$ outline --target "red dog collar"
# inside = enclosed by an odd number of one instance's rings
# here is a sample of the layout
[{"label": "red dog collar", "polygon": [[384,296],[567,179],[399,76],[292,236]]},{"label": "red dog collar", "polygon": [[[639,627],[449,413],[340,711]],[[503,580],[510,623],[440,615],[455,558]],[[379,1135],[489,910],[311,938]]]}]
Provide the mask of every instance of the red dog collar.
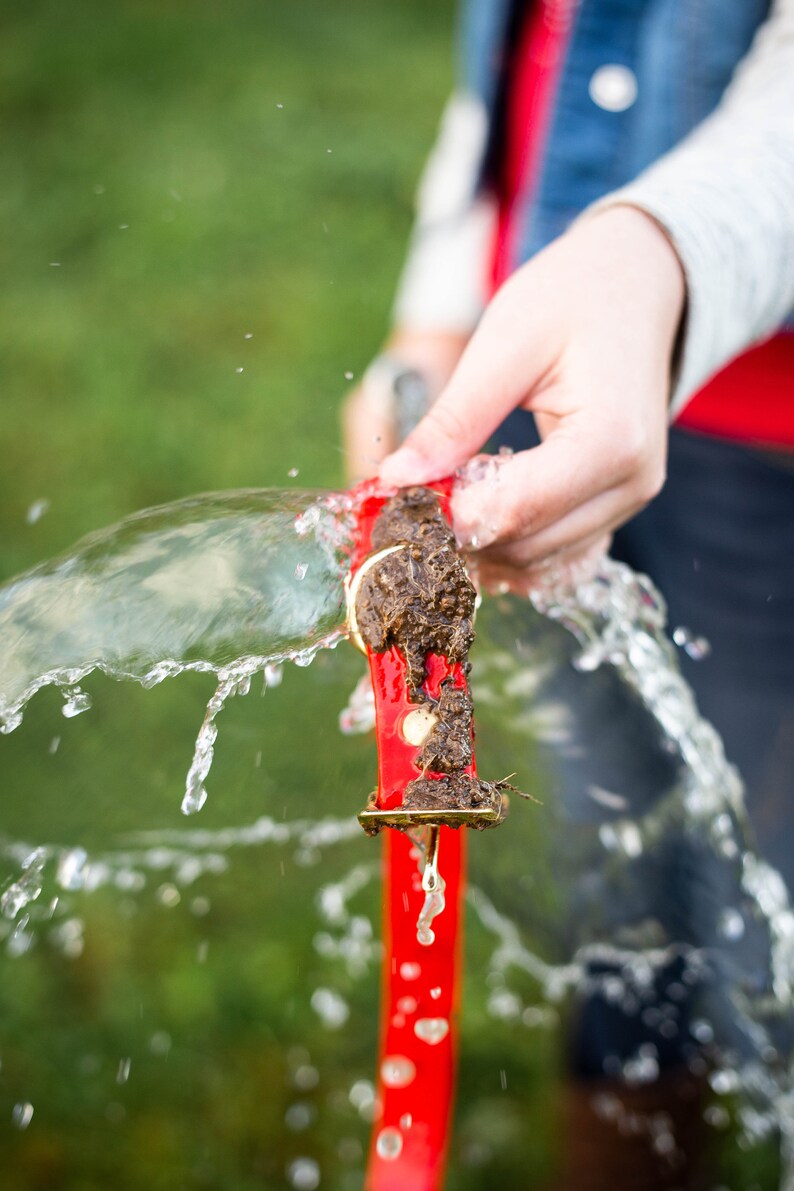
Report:
[{"label": "red dog collar", "polygon": [[[372,553],[372,530],[387,501],[370,482],[358,487],[358,533],[348,581],[351,635],[367,653],[375,698],[378,753],[378,789],[360,819],[366,831],[374,833],[384,826],[404,828],[385,832],[384,929],[383,981],[376,1112],[365,1186],[368,1191],[437,1191],[441,1187],[453,1104],[457,1040],[457,1016],[462,968],[462,901],[465,885],[465,833],[448,824],[486,826],[499,821],[503,812],[491,808],[481,811],[409,812],[401,807],[406,786],[420,775],[414,720],[422,705],[409,698],[406,660],[396,646],[380,654],[365,646],[357,631],[355,596],[364,569],[399,546]],[[432,701],[437,700],[443,680],[467,691],[464,665],[436,654],[427,654],[422,692]],[[448,521],[451,479],[431,486]],[[405,831],[410,828],[424,831],[424,858],[416,842]],[[464,773],[476,778],[474,757]],[[440,855],[443,877],[437,869]]]}]

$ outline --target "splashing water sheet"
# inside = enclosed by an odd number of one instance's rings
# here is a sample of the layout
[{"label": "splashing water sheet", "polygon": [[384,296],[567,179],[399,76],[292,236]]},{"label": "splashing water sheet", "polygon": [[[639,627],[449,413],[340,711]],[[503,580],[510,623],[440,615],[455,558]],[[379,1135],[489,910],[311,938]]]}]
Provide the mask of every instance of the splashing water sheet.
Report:
[{"label": "splashing water sheet", "polygon": [[[794,922],[783,880],[752,848],[740,782],[712,728],[699,715],[664,631],[664,605],[652,586],[623,566],[604,559],[596,575],[577,586],[547,586],[527,604],[509,596],[483,602],[472,676],[483,748],[492,734],[506,772],[522,768],[531,752],[538,777],[544,838],[531,858],[523,842],[513,875],[537,881],[520,905],[501,888],[510,871],[497,877],[501,839],[478,839],[469,902],[474,944],[487,959],[479,980],[491,1019],[530,1030],[555,1028],[564,1003],[594,996],[656,1021],[654,1029],[685,1033],[693,1065],[703,1059],[716,1106],[727,1102],[749,1140],[779,1132],[788,1155],[794,1143],[790,1065],[794,976]],[[94,671],[151,687],[187,671],[213,673],[217,683],[199,731],[181,809],[190,814],[204,805],[221,712],[232,696],[246,694],[253,678],[274,689],[286,661],[302,665],[344,638],[343,578],[351,543],[351,504],[346,498],[309,492],[250,492],[206,496],[141,514],[0,588],[0,720],[5,734],[18,727],[29,701],[46,685],[61,689],[67,719],[88,710],[90,700],[80,684]],[[244,826],[135,832],[110,849],[4,838],[0,849],[13,873],[1,895],[7,961],[21,962],[45,932],[64,956],[78,960],[84,948],[83,926],[69,899],[104,888],[135,898],[154,876],[164,907],[197,881],[220,878],[245,851],[290,849],[314,880],[317,959],[358,982],[379,957],[378,928],[353,905],[371,888],[379,867],[362,840],[360,861],[337,880],[324,880],[317,858],[358,838],[358,824],[330,808],[326,818],[281,820],[275,810]],[[702,880],[683,923],[645,893],[648,871],[680,873],[685,855]],[[615,770],[598,764],[599,706],[635,744],[637,757]],[[327,1030],[350,1029],[346,1002],[327,980],[315,989],[314,1011]],[[660,1054],[646,1040],[641,1052],[618,1057],[616,1072],[630,1087],[654,1078]],[[344,732],[367,731],[372,705],[364,683],[340,718]],[[297,1153],[284,1168],[291,1186],[318,1186],[323,1174],[315,1158]],[[660,974],[671,973],[668,986],[694,990],[688,1019],[658,993]],[[32,1135],[38,1119],[23,1087],[16,1088],[13,1127]],[[388,1126],[376,1138],[377,1151],[387,1162],[398,1157],[404,1129]],[[425,945],[443,900],[443,872],[418,925]],[[409,1086],[412,1073],[397,1053],[380,1072],[384,1082]],[[444,1018],[428,1013],[415,1023],[418,1037],[437,1045]],[[537,928],[543,873],[556,896],[546,900],[548,934]],[[363,1084],[349,1102],[369,1114]],[[524,831],[517,812],[502,832]]]}]

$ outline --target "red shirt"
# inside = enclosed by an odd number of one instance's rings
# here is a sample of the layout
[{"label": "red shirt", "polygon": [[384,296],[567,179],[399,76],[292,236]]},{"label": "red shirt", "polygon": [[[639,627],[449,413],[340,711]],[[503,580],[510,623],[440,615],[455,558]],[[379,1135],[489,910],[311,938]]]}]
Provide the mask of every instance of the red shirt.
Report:
[{"label": "red shirt", "polygon": [[[490,276],[494,292],[513,269],[516,259],[517,215],[531,201],[553,115],[559,79],[572,29],[575,0],[537,0],[528,10],[512,65],[505,115],[504,144],[498,217]],[[724,367],[693,396],[675,420],[677,425],[719,437],[775,448],[794,449],[794,333],[782,332],[750,349]]]}]

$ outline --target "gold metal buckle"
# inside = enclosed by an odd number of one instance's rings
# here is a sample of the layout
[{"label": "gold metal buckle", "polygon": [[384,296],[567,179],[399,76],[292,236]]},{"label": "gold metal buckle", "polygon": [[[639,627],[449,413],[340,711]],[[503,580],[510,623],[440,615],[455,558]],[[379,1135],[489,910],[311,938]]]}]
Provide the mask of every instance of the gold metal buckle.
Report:
[{"label": "gold metal buckle", "polygon": [[362,653],[367,654],[367,649],[358,627],[355,605],[363,578],[374,566],[392,553],[408,548],[409,543],[400,543],[385,548],[367,557],[354,574],[349,571],[345,577],[344,584],[346,596],[346,622],[349,636],[351,641]]},{"label": "gold metal buckle", "polygon": [[376,793],[371,795],[366,808],[359,813],[358,820],[367,835],[377,835],[385,826],[405,831],[418,827],[430,827],[445,826],[456,828],[465,826],[480,830],[499,825],[506,815],[508,807],[508,796],[501,792],[496,795],[495,803],[487,807],[475,809],[419,810],[402,808],[382,809],[377,806]]}]

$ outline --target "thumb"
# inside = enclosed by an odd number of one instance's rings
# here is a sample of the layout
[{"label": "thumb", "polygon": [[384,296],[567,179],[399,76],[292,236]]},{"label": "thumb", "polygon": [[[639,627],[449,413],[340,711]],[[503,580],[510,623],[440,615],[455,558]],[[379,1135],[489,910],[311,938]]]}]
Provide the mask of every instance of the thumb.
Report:
[{"label": "thumb", "polygon": [[447,476],[476,452],[488,436],[490,429],[481,434],[477,420],[467,415],[468,407],[455,404],[444,394],[438,400],[397,451],[383,461],[379,470],[380,479],[387,485],[403,486],[430,482]]},{"label": "thumb", "polygon": [[500,324],[504,321],[493,304],[466,349],[451,379],[430,410],[397,451],[387,457],[379,469],[379,477],[385,484],[397,486],[426,483],[449,475],[478,451],[511,410],[521,403],[539,378],[534,369],[527,367],[526,336],[521,347],[522,360],[513,346],[516,337]]}]

